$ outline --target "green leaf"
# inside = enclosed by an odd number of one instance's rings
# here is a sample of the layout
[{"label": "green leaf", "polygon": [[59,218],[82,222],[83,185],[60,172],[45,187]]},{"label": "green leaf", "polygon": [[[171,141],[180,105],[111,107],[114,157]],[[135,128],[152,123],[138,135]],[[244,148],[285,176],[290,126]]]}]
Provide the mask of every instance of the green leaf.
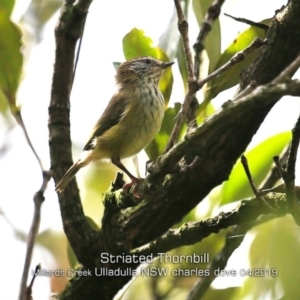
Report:
[{"label": "green leaf", "polygon": [[[164,97],[165,103],[165,105],[167,108],[169,101],[172,91],[173,83],[173,77],[172,70],[171,68],[167,68],[164,72],[160,80],[159,84],[159,88],[161,91]],[[162,51],[160,58],[160,60],[167,62],[169,61],[169,59],[165,53],[163,52]]]},{"label": "green leaf", "polygon": [[[244,60],[234,65],[228,69],[219,76],[208,82],[205,92],[205,101],[208,102],[221,92],[235,85],[239,82],[239,76],[242,70],[251,64],[257,55],[259,49],[256,49],[246,56]],[[221,56],[218,61],[213,71],[219,68],[229,61],[236,53],[244,49],[249,46],[256,37],[265,38],[265,31],[259,28],[255,27],[250,27],[236,38],[233,43],[229,46]]]},{"label": "green leaf", "polygon": [[[207,36],[204,43],[205,48],[210,62],[209,65],[209,73],[211,73],[214,69],[220,57],[221,51],[221,32],[219,19],[217,19],[213,24],[211,30]],[[213,0],[193,0],[193,5],[194,11],[199,27],[200,28],[204,19],[206,12],[213,2]]]},{"label": "green leaf", "polygon": [[[247,279],[242,290],[251,295],[253,299],[264,299],[263,295],[272,295],[272,299],[283,299],[282,296],[285,295],[284,299],[299,299],[300,287],[299,282],[300,278],[299,273],[300,263],[299,259],[300,243],[299,236],[300,232],[299,227],[295,223],[291,216],[281,217],[256,227],[251,232],[254,238],[249,251],[249,256],[250,270],[256,269],[259,276],[252,276]],[[239,299],[247,299],[246,295],[243,293]],[[273,275],[268,275],[272,269]]]},{"label": "green leaf", "polygon": [[8,112],[8,108],[9,108],[7,99],[6,97],[3,93],[1,89],[0,90],[0,113],[5,114]]},{"label": "green leaf", "polygon": [[136,58],[136,57],[149,56],[159,59],[161,54],[160,50],[156,47],[153,46],[153,42],[150,37],[145,36],[144,32],[145,31],[134,28],[128,34],[127,33],[123,39],[123,51],[126,59],[128,60]]},{"label": "green leaf", "polygon": [[0,87],[3,93],[9,101],[10,106],[12,110],[16,110],[16,92],[19,84],[23,62],[23,58],[20,49],[22,45],[21,42],[21,33],[18,27],[13,23],[9,19],[8,15],[4,14],[0,14]]},{"label": "green leaf", "polygon": [[1,0],[0,5],[0,14],[4,14],[3,13],[7,14],[7,16],[10,16],[14,7],[15,3],[15,0]]},{"label": "green leaf", "polygon": [[[153,47],[153,42],[150,37],[145,36],[144,31],[134,28],[123,38],[123,51],[126,59],[128,60],[133,59],[138,57],[149,56],[158,59],[162,61],[170,61],[168,57],[163,50],[158,47]],[[164,73],[160,81],[159,86],[160,89],[163,94],[165,100],[166,106],[169,101],[172,89],[173,81],[173,77],[171,68],[168,68]]]},{"label": "green leaf", "polygon": [[[271,137],[264,141],[253,149],[245,153],[246,158],[247,158],[251,174],[256,186],[259,186],[266,176],[269,171],[271,166],[273,163],[273,156],[280,155],[284,148],[287,146],[291,139],[291,132],[284,132]],[[253,194],[243,167],[239,159],[231,173],[228,181],[224,183],[220,193],[220,203],[221,205],[252,196]]]},{"label": "green leaf", "polygon": [[216,110],[215,109],[213,105],[211,104],[213,103],[208,103],[206,106],[204,111],[201,111],[201,113],[198,113],[197,116],[196,120],[198,125],[199,125],[205,121],[210,116],[215,113]]},{"label": "green leaf", "polygon": [[181,104],[176,102],[174,108],[168,108],[165,113],[161,128],[159,132],[156,136],[154,140],[147,146],[145,150],[147,154],[151,160],[155,160],[159,155],[161,155],[169,139],[169,137],[176,121],[175,117],[179,114],[178,113],[181,108]]},{"label": "green leaf", "polygon": [[[225,299],[229,299],[227,300],[233,299],[234,296],[240,292],[241,288],[239,287],[230,287],[223,289],[215,289],[211,287],[210,287],[202,299],[205,300],[214,300]],[[237,270],[236,270],[237,272],[239,271]],[[240,299],[242,299],[241,297]]]}]

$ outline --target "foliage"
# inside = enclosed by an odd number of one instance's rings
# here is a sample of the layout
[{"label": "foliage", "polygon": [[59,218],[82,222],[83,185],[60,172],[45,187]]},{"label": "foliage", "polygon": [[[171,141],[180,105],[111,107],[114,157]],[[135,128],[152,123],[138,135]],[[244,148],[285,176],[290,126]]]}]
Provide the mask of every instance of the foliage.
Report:
[{"label": "foliage", "polygon": [[19,29],[15,24],[10,21],[9,14],[11,7],[7,6],[7,11],[3,6],[2,10],[7,13],[0,14],[0,68],[3,72],[0,72],[0,87],[1,91],[0,100],[0,112],[5,112],[6,108],[5,101],[8,101],[10,107],[13,112],[17,111],[16,104],[16,94],[20,79],[21,75],[22,66],[23,58],[20,52],[21,44],[21,33]]}]

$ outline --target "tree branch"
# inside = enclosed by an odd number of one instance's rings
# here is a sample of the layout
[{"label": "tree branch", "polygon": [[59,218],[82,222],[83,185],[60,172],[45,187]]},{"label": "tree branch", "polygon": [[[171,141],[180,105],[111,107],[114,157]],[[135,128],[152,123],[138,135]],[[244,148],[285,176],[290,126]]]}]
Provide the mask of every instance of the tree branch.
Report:
[{"label": "tree branch", "polygon": [[280,162],[278,157],[275,157],[274,160],[278,169],[279,173],[280,173],[285,184],[285,192],[286,192],[289,209],[296,223],[300,226],[300,203],[296,196],[295,183],[295,168],[298,150],[300,139],[300,117],[299,117],[292,131],[293,136],[288,157],[286,170],[283,168]]},{"label": "tree branch", "polygon": [[233,19],[236,21],[244,23],[254,27],[262,29],[267,31],[269,27],[268,25],[262,23],[258,23],[244,18],[235,17],[229,14],[225,13],[224,14],[224,15]]},{"label": "tree branch", "polygon": [[30,265],[31,264],[33,249],[39,229],[40,222],[41,216],[41,207],[44,201],[44,193],[48,183],[52,175],[50,171],[46,172],[46,170],[43,174],[43,181],[42,185],[40,189],[34,196],[34,213],[32,222],[30,230],[28,234],[27,241],[27,246],[25,260],[21,280],[21,284],[19,296],[19,300],[29,300],[31,296],[31,291],[34,279],[31,284],[27,288],[27,283]]},{"label": "tree branch", "polygon": [[253,40],[253,41],[250,45],[243,50],[237,53],[225,64],[218,69],[213,72],[203,79],[198,81],[199,88],[202,88],[204,84],[216,77],[218,77],[218,76],[229,68],[245,59],[245,57],[251,53],[254,50],[266,44],[268,40],[263,40],[259,38],[257,38]]},{"label": "tree branch", "polygon": [[[196,141],[200,136],[208,134],[207,130],[212,130],[215,124],[223,122],[230,122],[230,119],[235,117],[235,122],[242,123],[243,114],[236,117],[236,114],[240,114],[244,109],[247,113],[270,104],[275,104],[283,95],[299,96],[300,89],[300,80],[291,80],[283,83],[275,84],[271,84],[264,86],[257,87],[251,94],[242,98],[237,102],[230,101],[225,105],[223,109],[214,114],[209,120],[209,121],[202,124],[193,131],[187,134],[184,140],[179,143],[165,155],[160,157],[155,164],[150,167],[148,171],[150,172],[149,181],[151,181],[151,176],[163,176],[169,173],[174,173],[174,167],[184,155],[192,144],[197,142]],[[235,131],[232,127],[231,129]]]},{"label": "tree branch", "polygon": [[205,49],[204,44],[205,39],[211,30],[213,24],[218,18],[220,14],[222,5],[226,1],[224,0],[215,0],[212,4],[208,9],[206,13],[203,21],[200,27],[200,30],[195,43],[193,46],[194,52],[195,53],[194,58],[194,64],[195,62],[194,69],[195,76],[198,80],[199,78],[199,73],[201,62],[201,55],[203,50]]},{"label": "tree branch", "polygon": [[[265,179],[263,184],[260,188],[261,191],[273,188],[275,185],[281,178],[280,174],[277,167],[275,166],[274,166],[266,179]],[[280,158],[280,162],[285,168],[287,161],[289,152],[289,148],[287,148]]]},{"label": "tree branch", "polygon": [[[73,74],[75,51],[77,41],[81,38],[87,14],[88,8],[92,1],[79,0],[77,1],[66,1],[62,9],[60,17],[55,31],[56,47],[54,70],[49,111],[49,141],[51,161],[51,168],[53,171],[56,184],[72,163],[69,113],[70,103],[69,98],[74,75]],[[59,195],[61,213],[64,229],[70,243],[79,261],[83,263],[91,264],[93,255],[90,254],[98,252],[98,247],[94,242],[96,238],[97,232],[92,229],[85,218],[82,207],[76,182],[72,181],[64,193]]]},{"label": "tree branch", "polygon": [[178,17],[178,28],[180,33],[182,37],[184,51],[187,65],[188,75],[188,90],[183,103],[182,108],[177,117],[177,120],[171,134],[167,145],[164,151],[165,154],[171,149],[176,142],[180,131],[182,127],[191,103],[196,93],[199,89],[197,83],[194,73],[193,61],[190,47],[189,43],[188,30],[188,23],[183,13],[179,0],[174,0],[177,13]]},{"label": "tree branch", "polygon": [[[272,213],[268,207],[264,205],[261,205],[261,201],[256,198],[249,200],[243,200],[236,209],[229,212],[222,212],[217,216],[198,222],[190,222],[183,224],[179,229],[170,229],[163,235],[157,239],[149,243],[134,250],[132,253],[142,255],[148,255],[152,254],[157,257],[160,253],[164,253],[176,248],[187,245],[191,245],[201,241],[213,233],[217,233],[221,230],[234,225],[240,225],[247,224],[252,221],[254,221],[262,215],[268,215]],[[282,216],[286,214],[286,199],[285,194],[277,193],[271,193],[265,196],[267,203],[277,208],[278,214],[272,216],[277,217]]]}]

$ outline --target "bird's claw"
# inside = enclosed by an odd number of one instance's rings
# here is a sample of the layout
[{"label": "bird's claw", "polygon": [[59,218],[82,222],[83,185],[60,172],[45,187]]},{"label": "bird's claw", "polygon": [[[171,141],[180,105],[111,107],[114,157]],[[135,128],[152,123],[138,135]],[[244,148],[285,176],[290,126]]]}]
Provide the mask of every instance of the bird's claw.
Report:
[{"label": "bird's claw", "polygon": [[135,180],[130,181],[132,182],[126,183],[123,187],[123,191],[125,194],[129,194],[130,191],[133,186],[132,194],[134,198],[139,199],[141,198],[141,195],[139,190],[138,189],[140,185],[144,180],[145,179],[141,179],[135,178]]}]

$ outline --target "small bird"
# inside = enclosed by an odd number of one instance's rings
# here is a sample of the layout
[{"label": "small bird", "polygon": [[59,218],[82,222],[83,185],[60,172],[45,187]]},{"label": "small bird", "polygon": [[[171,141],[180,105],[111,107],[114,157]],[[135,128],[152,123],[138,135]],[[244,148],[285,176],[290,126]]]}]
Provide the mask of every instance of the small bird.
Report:
[{"label": "small bird", "polygon": [[66,187],[80,169],[90,163],[101,160],[109,160],[127,174],[135,185],[139,184],[141,180],[132,175],[125,167],[120,160],[135,155],[148,145],[153,139],[159,130],[163,119],[165,107],[164,98],[158,87],[159,80],[164,70],[175,62],[163,62],[150,57],[141,57],[125,62],[118,67],[115,79],[118,87],[118,90],[111,99],[102,115],[95,126],[91,136],[86,144],[80,157],[77,162],[72,165],[56,186],[55,190],[61,193]]}]

